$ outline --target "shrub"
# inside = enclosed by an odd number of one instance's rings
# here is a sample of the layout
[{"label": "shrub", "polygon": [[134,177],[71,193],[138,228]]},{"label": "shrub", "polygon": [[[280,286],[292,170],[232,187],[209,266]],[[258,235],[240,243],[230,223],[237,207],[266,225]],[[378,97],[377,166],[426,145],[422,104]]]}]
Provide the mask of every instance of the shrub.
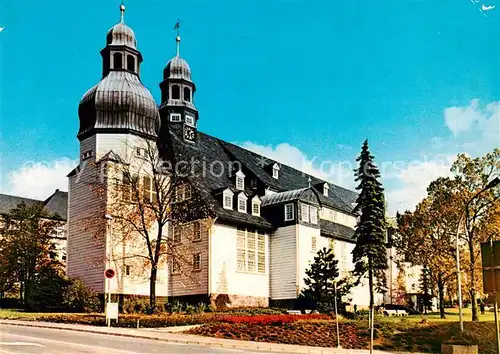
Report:
[{"label": "shrub", "polygon": [[147,299],[140,297],[134,297],[130,298],[125,298],[123,303],[122,312],[128,314],[141,314],[146,313],[147,310],[149,305],[149,301]]},{"label": "shrub", "polygon": [[205,303],[201,302],[199,302],[195,309],[196,313],[200,314],[208,311],[208,307]]},{"label": "shrub", "polygon": [[61,304],[64,303],[64,294],[70,282],[62,276],[62,270],[56,265],[49,264],[49,265],[42,267],[36,275],[33,281],[27,281],[25,285],[27,290],[26,293],[25,303],[28,310],[48,310],[61,309]]},{"label": "shrub", "polygon": [[192,304],[187,304],[185,308],[185,312],[189,314],[194,314],[196,310],[195,306],[191,305]]},{"label": "shrub", "polygon": [[80,279],[76,278],[71,278],[69,281],[69,285],[64,289],[62,297],[62,302],[65,308],[71,311],[82,312],[98,312],[101,308],[101,304],[98,297],[97,293],[85,285]]},{"label": "shrub", "polygon": [[170,312],[171,313],[179,313],[183,311],[183,304],[177,300],[174,301],[174,302],[166,304],[166,311]]}]

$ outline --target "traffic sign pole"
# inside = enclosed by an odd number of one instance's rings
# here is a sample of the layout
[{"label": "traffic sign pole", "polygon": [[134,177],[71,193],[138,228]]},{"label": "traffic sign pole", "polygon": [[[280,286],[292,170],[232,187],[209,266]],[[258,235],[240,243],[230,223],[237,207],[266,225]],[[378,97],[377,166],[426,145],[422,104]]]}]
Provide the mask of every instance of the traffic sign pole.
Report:
[{"label": "traffic sign pole", "polygon": [[[107,293],[106,314],[106,319],[108,327],[110,327],[111,323],[111,319],[109,316],[109,308],[111,301],[111,287],[110,289],[111,284],[111,280],[115,275],[116,274],[114,270],[115,269],[109,268],[104,271],[104,277],[106,278],[107,286]],[[106,301],[106,292],[105,294],[105,303]]]}]

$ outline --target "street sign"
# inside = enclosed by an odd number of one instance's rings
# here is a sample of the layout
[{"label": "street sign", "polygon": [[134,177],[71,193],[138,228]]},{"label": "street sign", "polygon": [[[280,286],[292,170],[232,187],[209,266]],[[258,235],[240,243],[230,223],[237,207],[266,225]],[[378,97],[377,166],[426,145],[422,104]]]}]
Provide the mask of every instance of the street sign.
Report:
[{"label": "street sign", "polygon": [[[482,261],[483,271],[483,283],[484,293],[489,294],[500,293],[500,241],[494,241],[493,243],[487,242],[481,244]],[[493,247],[490,247],[492,243]]]},{"label": "street sign", "polygon": [[110,320],[111,319],[119,320],[118,319],[118,315],[119,311],[118,310],[118,303],[112,303],[108,302],[106,305],[106,318]]},{"label": "street sign", "polygon": [[115,275],[115,270],[111,268],[109,268],[105,270],[104,275],[107,279],[112,279]]}]

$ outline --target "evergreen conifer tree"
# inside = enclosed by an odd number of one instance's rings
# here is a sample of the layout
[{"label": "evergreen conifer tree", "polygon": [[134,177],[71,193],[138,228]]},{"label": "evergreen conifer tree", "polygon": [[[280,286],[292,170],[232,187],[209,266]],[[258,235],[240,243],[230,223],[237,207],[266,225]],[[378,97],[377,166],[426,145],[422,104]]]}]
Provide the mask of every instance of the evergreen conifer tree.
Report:
[{"label": "evergreen conifer tree", "polygon": [[[365,140],[361,153],[357,160],[359,167],[355,172],[355,179],[358,184],[357,189],[359,192],[354,210],[359,214],[359,219],[355,231],[356,245],[353,251],[353,262],[355,266],[354,274],[360,279],[368,276],[370,297],[370,319],[371,335],[373,338],[373,322],[374,292],[376,288],[380,292],[386,292],[386,274],[387,264],[385,236],[386,229],[385,212],[385,203],[384,190],[379,180],[380,176],[380,172],[374,162],[374,158],[369,151],[368,140]],[[372,352],[373,341],[369,345]]]}]

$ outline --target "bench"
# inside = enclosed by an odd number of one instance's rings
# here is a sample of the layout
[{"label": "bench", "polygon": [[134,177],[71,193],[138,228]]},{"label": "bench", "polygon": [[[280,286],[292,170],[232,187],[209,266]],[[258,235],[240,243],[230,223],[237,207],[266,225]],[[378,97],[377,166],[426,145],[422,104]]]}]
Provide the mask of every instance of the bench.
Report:
[{"label": "bench", "polygon": [[405,310],[400,310],[384,309],[383,312],[384,315],[387,316],[402,316],[400,317],[408,316],[408,312]]}]

